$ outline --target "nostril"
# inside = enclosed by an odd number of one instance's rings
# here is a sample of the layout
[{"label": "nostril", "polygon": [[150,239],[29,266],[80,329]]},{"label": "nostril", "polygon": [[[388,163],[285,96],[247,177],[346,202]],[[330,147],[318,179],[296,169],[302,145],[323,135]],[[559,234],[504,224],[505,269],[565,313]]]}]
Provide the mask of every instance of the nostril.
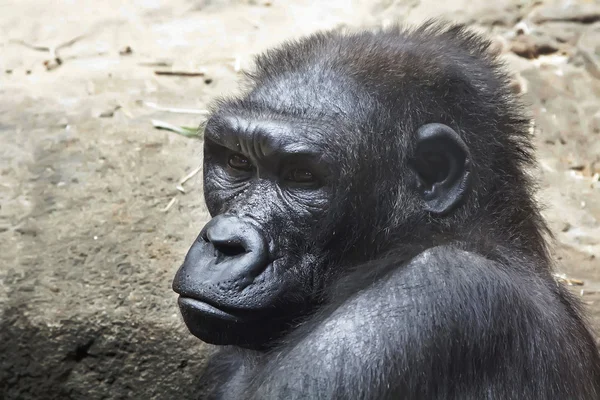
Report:
[{"label": "nostril", "polygon": [[237,243],[231,242],[221,242],[217,243],[213,242],[213,245],[218,253],[228,257],[232,257],[246,253],[246,251],[244,247]]},{"label": "nostril", "polygon": [[269,252],[264,234],[260,229],[238,217],[229,215],[220,215],[213,218],[203,229],[200,235],[199,241],[203,242],[201,246],[204,252],[212,252],[210,265],[225,264],[227,268],[231,268],[239,272],[243,270],[251,274],[259,273],[268,262]]}]

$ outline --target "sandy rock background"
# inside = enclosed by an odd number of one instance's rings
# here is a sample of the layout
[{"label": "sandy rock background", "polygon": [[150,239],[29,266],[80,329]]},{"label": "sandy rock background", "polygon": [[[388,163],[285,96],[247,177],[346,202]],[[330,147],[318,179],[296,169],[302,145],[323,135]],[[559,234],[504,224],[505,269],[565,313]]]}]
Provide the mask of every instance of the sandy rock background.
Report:
[{"label": "sandy rock background", "polygon": [[[201,141],[152,127],[152,119],[180,126],[196,126],[204,119],[201,113],[213,97],[236,91],[239,69],[251,64],[252,55],[282,41],[324,28],[371,26],[399,21],[416,22],[435,16],[466,22],[491,35],[514,75],[514,89],[525,93],[536,125],[532,129],[541,165],[535,173],[541,188],[539,196],[556,237],[558,272],[566,274],[577,294],[583,296],[595,328],[600,332],[600,168],[600,2],[596,0],[493,1],[481,0],[358,0],[354,1],[114,0],[8,0],[0,4],[0,399],[149,399],[202,398],[203,383],[196,380],[211,349],[189,335],[180,318],[170,284],[179,263],[207,217],[202,198],[200,174],[193,174],[201,164]],[[171,107],[191,109],[197,113],[174,113],[163,109]],[[194,73],[188,77],[164,75],[165,71]]]}]

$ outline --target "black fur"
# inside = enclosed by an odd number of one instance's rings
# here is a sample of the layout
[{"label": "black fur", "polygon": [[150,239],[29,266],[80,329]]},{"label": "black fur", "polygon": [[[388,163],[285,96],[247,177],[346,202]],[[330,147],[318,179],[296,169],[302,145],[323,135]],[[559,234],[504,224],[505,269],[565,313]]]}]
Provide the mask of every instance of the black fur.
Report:
[{"label": "black fur", "polygon": [[[545,236],[548,231],[533,197],[534,187],[525,170],[533,166],[532,146],[528,134],[529,122],[518,99],[511,93],[501,63],[488,52],[489,42],[462,26],[431,22],[415,29],[395,28],[355,33],[327,32],[286,44],[259,57],[254,71],[248,74],[247,90],[242,97],[219,101],[207,125],[206,198],[211,215],[233,214],[256,221],[274,241],[277,255],[289,257],[283,276],[265,284],[289,287],[273,306],[281,308],[286,325],[275,324],[270,336],[252,349],[227,346],[213,358],[202,379],[216,383],[212,398],[237,399],[600,399],[600,357],[579,309],[579,302],[553,280]],[[214,165],[219,161],[209,139],[228,129],[253,138],[263,124],[278,124],[293,123],[295,133],[309,138],[333,167],[326,181],[331,183],[323,193],[294,192],[299,202],[311,204],[289,217],[286,210],[297,207],[252,187],[225,188]],[[424,199],[415,192],[415,173],[410,167],[417,147],[417,129],[429,123],[441,123],[456,131],[469,149],[470,184],[458,208],[440,216],[424,210]]]}]

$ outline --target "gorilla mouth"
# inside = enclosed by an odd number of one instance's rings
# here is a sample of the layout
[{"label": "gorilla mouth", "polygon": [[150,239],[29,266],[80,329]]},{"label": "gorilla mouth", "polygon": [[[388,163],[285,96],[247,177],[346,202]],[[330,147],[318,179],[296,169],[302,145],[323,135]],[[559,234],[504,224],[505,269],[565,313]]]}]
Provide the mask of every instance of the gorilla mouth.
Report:
[{"label": "gorilla mouth", "polygon": [[208,303],[193,298],[180,296],[178,299],[178,304],[180,308],[181,312],[185,319],[186,313],[187,315],[194,314],[200,314],[206,317],[219,319],[232,322],[240,322],[244,319],[231,313],[227,312]]},{"label": "gorilla mouth", "polygon": [[235,345],[246,348],[260,349],[267,340],[273,336],[270,330],[273,325],[278,326],[284,322],[275,319],[266,319],[270,322],[265,324],[265,314],[238,310],[234,312],[224,310],[204,301],[189,297],[180,296],[177,301],[185,323],[190,332],[199,339],[207,343],[217,345]]}]

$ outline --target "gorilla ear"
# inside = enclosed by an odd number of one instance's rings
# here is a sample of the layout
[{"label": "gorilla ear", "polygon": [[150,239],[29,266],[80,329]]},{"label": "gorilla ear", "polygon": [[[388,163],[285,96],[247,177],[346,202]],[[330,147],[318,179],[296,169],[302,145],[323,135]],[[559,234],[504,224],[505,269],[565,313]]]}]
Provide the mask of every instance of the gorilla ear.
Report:
[{"label": "gorilla ear", "polygon": [[466,144],[454,130],[447,125],[436,123],[432,123],[422,126],[418,131],[418,141],[415,156],[411,164],[417,176],[417,187],[425,203],[426,211],[439,215],[443,215],[453,210],[464,198],[469,188],[471,163],[469,150]]}]

